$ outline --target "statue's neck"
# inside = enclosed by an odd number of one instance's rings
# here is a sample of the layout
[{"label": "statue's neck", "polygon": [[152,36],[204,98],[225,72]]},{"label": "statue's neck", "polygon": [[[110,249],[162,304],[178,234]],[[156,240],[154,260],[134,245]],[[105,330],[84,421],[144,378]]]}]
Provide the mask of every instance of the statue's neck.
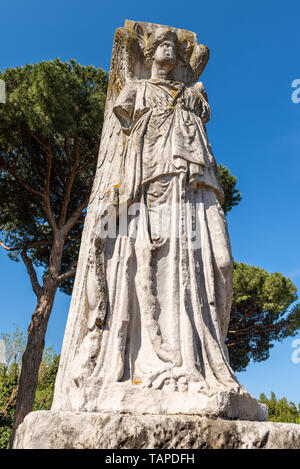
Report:
[{"label": "statue's neck", "polygon": [[153,62],[151,72],[151,79],[164,80],[172,80],[173,78],[173,66],[170,70],[170,66],[169,65],[164,67],[160,63],[159,67],[157,63]]}]

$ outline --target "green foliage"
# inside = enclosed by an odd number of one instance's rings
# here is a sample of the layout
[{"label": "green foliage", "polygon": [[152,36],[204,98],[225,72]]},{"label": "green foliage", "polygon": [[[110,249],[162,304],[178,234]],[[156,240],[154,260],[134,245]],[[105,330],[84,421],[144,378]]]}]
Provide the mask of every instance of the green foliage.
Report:
[{"label": "green foliage", "polygon": [[[25,347],[26,338],[24,332],[16,328],[12,334],[2,334],[2,337],[5,341],[8,351],[18,351],[12,355],[12,359],[8,358],[11,356],[10,352],[7,355],[7,362],[4,364],[0,364],[0,449],[8,448],[10,439],[11,431],[13,423],[16,404],[18,382],[20,374],[21,364],[21,357]],[[59,356],[56,355],[51,346],[44,351],[42,363],[39,372],[39,377],[33,410],[46,410],[50,409],[52,403],[54,391],[54,385],[59,363]]]},{"label": "green foliage", "polygon": [[288,402],[286,398],[284,398],[277,400],[276,396],[275,396],[274,392],[271,392],[271,396],[269,400],[264,393],[260,395],[259,401],[267,405],[269,410],[269,421],[276,422],[280,422],[293,423],[300,424],[300,404],[298,404],[298,409],[294,402]]},{"label": "green foliage", "polygon": [[0,364],[0,449],[8,448],[14,416],[14,411],[16,404],[17,387],[18,383],[19,373],[20,369],[17,363],[13,362],[9,368],[4,365]]},{"label": "green foliage", "polygon": [[24,332],[17,327],[16,327],[12,334],[4,333],[0,334],[0,339],[4,341],[5,345],[5,353],[6,359],[5,364],[8,369],[12,363],[17,363],[18,366],[21,366],[21,361],[22,355],[25,349],[26,343],[26,338]]},{"label": "green foliage", "polygon": [[226,167],[220,164],[218,165],[219,177],[224,193],[225,199],[223,206],[224,213],[227,214],[233,207],[238,205],[242,199],[241,195],[239,191],[236,187],[237,182],[237,178],[231,174],[230,170]]},{"label": "green foliage", "polygon": [[[36,265],[48,268],[53,233],[46,210],[50,211],[55,222],[59,224],[68,189],[68,185],[74,169],[75,175],[67,208],[66,219],[70,217],[78,207],[88,200],[94,176],[104,112],[108,77],[102,69],[91,66],[82,66],[73,60],[68,63],[57,60],[7,69],[0,75],[0,79],[5,80],[7,92],[7,103],[0,105],[0,225],[2,233],[2,240],[8,248],[13,249],[17,246],[25,246],[44,241],[45,243],[30,250],[31,258]],[[61,268],[66,271],[77,256],[82,230],[84,213],[71,230],[66,242]],[[71,293],[72,279],[60,285],[62,290]],[[18,260],[19,249],[9,254],[12,259]]]},{"label": "green foliage", "polygon": [[[59,357],[54,353],[47,356],[46,357],[44,353],[44,358],[41,364],[39,372],[39,379],[38,386],[36,392],[34,405],[32,410],[49,410],[51,407],[54,393],[54,389],[56,376],[58,370],[59,362]],[[49,355],[49,348],[48,353]]]},{"label": "green foliage", "polygon": [[8,448],[13,422],[16,403],[18,381],[21,367],[21,361],[22,355],[25,349],[26,339],[24,332],[17,327],[12,333],[4,333],[0,335],[0,339],[4,341],[5,347],[5,354],[6,362],[0,364],[0,449]]},{"label": "green foliage", "polygon": [[291,280],[278,273],[269,273],[261,268],[241,263],[235,263],[233,279],[233,300],[227,342],[231,363],[234,370],[241,371],[245,369],[251,359],[258,362],[265,360],[269,357],[269,351],[273,346],[272,341],[280,341],[286,337],[293,336],[300,327],[300,304],[295,306],[288,312],[289,307],[297,298],[297,289]]}]

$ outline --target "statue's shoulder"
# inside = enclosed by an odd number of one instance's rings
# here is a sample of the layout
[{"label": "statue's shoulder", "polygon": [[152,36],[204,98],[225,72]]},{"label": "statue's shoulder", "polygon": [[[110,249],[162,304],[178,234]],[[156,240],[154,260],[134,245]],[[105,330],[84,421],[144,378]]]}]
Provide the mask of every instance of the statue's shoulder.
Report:
[{"label": "statue's shoulder", "polygon": [[204,86],[203,82],[195,82],[191,84],[186,87],[190,89],[195,93],[201,95],[207,102],[207,95],[206,90]]},{"label": "statue's shoulder", "polygon": [[205,92],[205,88],[203,82],[201,82],[197,81],[199,82],[194,82],[186,86],[187,89],[195,90],[196,92],[201,93]]},{"label": "statue's shoulder", "polygon": [[143,85],[149,81],[146,79],[132,79],[127,81],[125,86],[128,87],[138,87]]},{"label": "statue's shoulder", "polygon": [[122,91],[123,93],[134,92],[136,93],[140,88],[145,87],[147,80],[143,79],[134,79],[126,82],[124,87]]}]

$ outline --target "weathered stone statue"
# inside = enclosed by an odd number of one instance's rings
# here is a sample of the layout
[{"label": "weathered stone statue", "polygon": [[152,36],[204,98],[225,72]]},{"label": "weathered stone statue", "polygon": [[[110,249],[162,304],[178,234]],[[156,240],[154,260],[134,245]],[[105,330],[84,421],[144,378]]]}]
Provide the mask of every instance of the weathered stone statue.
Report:
[{"label": "weathered stone statue", "polygon": [[[107,102],[97,172],[86,219],[73,295],[66,331],[52,410],[52,426],[42,418],[48,441],[55,421],[57,426],[65,425],[73,433],[72,442],[62,443],[69,447],[107,447],[114,444],[108,435],[116,434],[116,417],[120,412],[129,419],[125,432],[149,429],[162,416],[187,415],[180,419],[186,424],[192,415],[223,417],[259,421],[267,419],[267,411],[239,383],[230,365],[225,344],[231,306],[233,262],[225,217],[221,207],[224,195],[218,179],[216,163],[208,141],[205,126],[211,116],[204,85],[197,81],[208,60],[208,49],[198,43],[195,33],[164,26],[126,21],[125,27],[117,30],[114,42]],[[104,427],[108,414],[112,420],[111,427],[102,438],[80,434],[80,425]],[[175,428],[170,419],[160,426]],[[52,443],[43,443],[44,447],[59,447]],[[135,423],[136,430],[128,430]],[[92,439],[87,443],[82,443],[83,439]],[[144,414],[151,415],[131,420]]]},{"label": "weathered stone statue", "polygon": [[197,81],[208,60],[208,48],[198,44],[196,36],[190,32],[150,24],[127,22],[124,28],[117,31],[114,45],[107,106],[96,179],[83,238],[78,270],[53,407],[58,410],[143,412],[148,413],[200,413],[257,419],[263,418],[261,407],[239,384],[230,366],[224,341],[227,333],[232,295],[232,259],[225,217],[221,207],[223,192],[218,180],[217,167],[207,137],[205,126],[211,115],[203,83]]}]

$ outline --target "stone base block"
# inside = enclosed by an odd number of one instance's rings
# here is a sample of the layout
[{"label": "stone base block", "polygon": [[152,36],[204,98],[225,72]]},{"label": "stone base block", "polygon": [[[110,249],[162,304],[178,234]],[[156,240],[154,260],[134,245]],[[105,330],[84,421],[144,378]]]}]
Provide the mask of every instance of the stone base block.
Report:
[{"label": "stone base block", "polygon": [[106,414],[95,413],[39,411],[30,413],[19,427],[16,434],[14,445],[14,449],[296,449],[300,448],[300,425],[292,424],[235,420],[228,420],[191,415],[158,415]]},{"label": "stone base block", "polygon": [[[139,414],[170,415],[185,414],[212,417],[218,417],[226,419],[237,420],[268,421],[268,410],[266,405],[260,403],[244,388],[240,386],[236,389],[226,389],[214,390],[206,394],[191,390],[187,392],[167,391],[144,387],[126,382],[115,382],[108,385],[103,385],[100,394],[95,393],[95,389],[90,389],[87,393],[89,398],[88,401],[79,388],[78,396],[73,389],[73,402],[79,406],[69,409],[75,412],[96,412],[108,414]],[[61,412],[61,408],[54,407],[53,410]]]}]

